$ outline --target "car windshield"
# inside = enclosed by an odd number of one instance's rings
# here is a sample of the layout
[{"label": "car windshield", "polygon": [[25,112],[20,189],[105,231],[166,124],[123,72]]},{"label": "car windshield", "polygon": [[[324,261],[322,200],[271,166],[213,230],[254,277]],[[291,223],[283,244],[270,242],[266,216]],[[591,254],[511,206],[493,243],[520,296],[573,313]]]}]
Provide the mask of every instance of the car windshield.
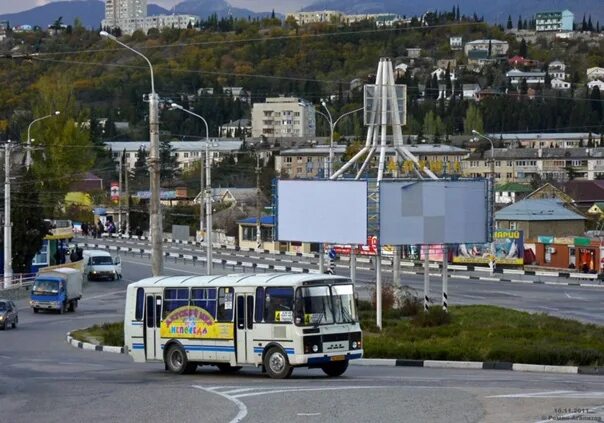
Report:
[{"label": "car windshield", "polygon": [[312,287],[302,287],[297,290],[297,298],[296,323],[300,325],[309,325],[334,324],[334,315],[329,286],[314,286]]},{"label": "car windshield", "polygon": [[354,299],[353,285],[335,285],[331,287],[334,306],[335,321],[338,323],[353,323],[357,321],[356,311]]},{"label": "car windshield", "polygon": [[0,302],[0,311],[5,311],[7,308],[6,303],[2,302]]},{"label": "car windshield", "polygon": [[33,289],[33,293],[38,295],[51,294],[55,294],[59,292],[59,285],[58,281],[40,280],[34,283]]},{"label": "car windshield", "polygon": [[96,256],[91,258],[91,261],[92,265],[112,265],[113,261],[111,257],[109,256]]}]

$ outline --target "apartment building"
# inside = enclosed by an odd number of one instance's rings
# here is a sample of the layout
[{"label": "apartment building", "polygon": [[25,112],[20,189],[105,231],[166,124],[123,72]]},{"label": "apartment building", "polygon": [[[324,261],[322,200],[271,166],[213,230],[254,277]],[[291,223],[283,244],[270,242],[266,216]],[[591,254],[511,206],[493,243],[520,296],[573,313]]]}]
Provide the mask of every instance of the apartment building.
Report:
[{"label": "apartment building", "polygon": [[147,16],[147,0],[105,0],[105,19],[101,22],[102,27],[110,30],[119,28],[123,34],[130,35],[138,29],[146,33],[151,29],[171,28],[184,29],[197,23],[198,17],[193,15],[165,15]]},{"label": "apartment building", "polygon": [[491,56],[495,56],[506,55],[509,49],[509,44],[507,41],[503,41],[494,39],[479,39],[466,43],[464,47],[464,51],[467,57],[470,52],[475,50],[482,51],[491,52]]},{"label": "apartment building", "polygon": [[313,105],[302,99],[295,97],[275,97],[266,99],[264,103],[254,103],[252,107],[252,136],[272,138],[277,137],[314,137],[316,132],[315,109]]},{"label": "apartment building", "polygon": [[[279,174],[292,178],[325,178],[329,157],[329,146],[321,145],[307,148],[298,148],[282,150],[280,154],[275,156],[275,171]],[[463,158],[467,156],[470,151],[453,146],[438,144],[423,144],[421,145],[409,145],[405,147],[423,164],[438,174],[461,174]],[[392,147],[387,147],[386,154],[387,159],[386,174],[392,174],[396,168],[397,155]],[[346,151],[346,146],[336,145],[334,149],[334,169],[339,168]],[[399,164],[398,176],[415,175],[411,168],[411,163],[405,162]],[[378,155],[374,155],[374,161],[378,161]]]},{"label": "apartment building", "polygon": [[574,15],[570,10],[564,10],[562,11],[542,12],[536,13],[536,31],[539,32],[554,31],[558,32],[563,31],[573,31]]},{"label": "apartment building", "polygon": [[499,141],[505,146],[513,147],[536,148],[570,148],[587,147],[590,142],[595,146],[599,146],[602,135],[597,133],[581,132],[573,132],[563,133],[495,133],[487,134],[488,137],[495,141]]},{"label": "apartment building", "polygon": [[[196,162],[200,161],[206,149],[205,141],[173,141],[170,143],[176,157],[179,168],[185,170],[189,168]],[[105,143],[107,149],[111,151],[114,159],[118,164],[120,154],[125,154],[124,160],[128,169],[134,169],[141,148],[148,153],[150,149],[150,145],[149,141],[109,141]],[[242,140],[224,139],[214,139],[209,140],[211,144],[209,151],[211,161],[217,163],[223,160],[225,156],[238,152],[242,144]]]},{"label": "apartment building", "polygon": [[[559,181],[566,181],[570,179],[581,179],[594,180],[600,175],[604,175],[604,148],[499,148],[494,150],[494,168],[496,180],[501,183],[512,182],[527,182],[536,177],[544,179],[550,178]],[[491,150],[482,153],[476,152],[469,155],[467,159],[462,162],[462,172],[464,176],[473,177],[488,177],[491,173]]]}]

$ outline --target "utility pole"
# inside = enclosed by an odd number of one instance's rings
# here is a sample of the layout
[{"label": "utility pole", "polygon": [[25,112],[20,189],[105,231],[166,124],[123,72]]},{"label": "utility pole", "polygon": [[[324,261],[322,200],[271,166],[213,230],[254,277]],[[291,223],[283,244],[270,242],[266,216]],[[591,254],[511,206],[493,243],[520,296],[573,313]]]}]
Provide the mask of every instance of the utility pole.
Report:
[{"label": "utility pole", "polygon": [[206,232],[207,246],[206,250],[207,256],[207,274],[211,276],[213,263],[212,262],[212,199],[211,176],[211,169],[209,149],[209,143],[206,141],[205,150],[206,172],[206,188],[205,192],[206,200]]},{"label": "utility pole", "polygon": [[126,209],[126,233],[130,233],[130,218],[129,220],[130,214],[129,191],[129,186],[128,182],[129,176],[129,167],[127,164],[124,168],[125,186]]},{"label": "utility pole", "polygon": [[[199,198],[200,204],[200,217],[199,224],[200,236],[204,238],[203,230],[204,224],[203,226],[204,216],[204,197],[205,199],[204,190],[204,153],[202,150],[200,153],[200,194]],[[206,143],[207,145],[207,140]]]},{"label": "utility pole", "polygon": [[257,249],[262,248],[261,227],[261,221],[260,212],[261,214],[260,205],[260,194],[261,196],[260,179],[261,171],[259,157],[259,153],[256,156],[256,207],[256,245]]},{"label": "utility pole", "polygon": [[150,189],[151,193],[150,204],[150,223],[151,245],[152,246],[151,257],[152,272],[153,276],[160,276],[163,272],[163,252],[162,245],[163,239],[160,203],[160,169],[159,146],[159,97],[155,91],[153,66],[147,57],[140,52],[125,44],[120,41],[114,36],[105,31],[101,31],[99,35],[106,37],[143,58],[149,66],[151,83],[151,92],[149,95],[149,118],[150,140],[150,152],[148,163],[150,178]]},{"label": "utility pole", "polygon": [[118,221],[118,233],[121,231],[122,227],[122,181],[123,163],[124,155],[123,150],[120,154],[119,171],[119,183],[118,181],[119,187],[118,210],[119,210]]},{"label": "utility pole", "polygon": [[11,191],[10,180],[10,139],[5,144],[5,200],[4,205],[5,209],[4,224],[4,288],[11,287],[13,274],[12,267],[12,244],[11,221],[11,208],[10,195]]}]

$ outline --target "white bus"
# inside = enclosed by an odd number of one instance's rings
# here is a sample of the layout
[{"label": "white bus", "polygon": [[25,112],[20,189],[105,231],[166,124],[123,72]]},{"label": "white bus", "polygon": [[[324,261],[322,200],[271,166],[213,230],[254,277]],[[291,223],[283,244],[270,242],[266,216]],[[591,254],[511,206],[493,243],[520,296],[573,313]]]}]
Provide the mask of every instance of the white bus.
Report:
[{"label": "white bus", "polygon": [[260,366],[272,378],[288,378],[294,367],[321,368],[328,376],[339,376],[345,372],[350,360],[363,357],[362,335],[357,315],[353,285],[349,279],[336,276],[313,274],[268,273],[203,276],[163,276],[144,279],[128,286],[124,325],[125,347],[135,362],[164,361],[166,369],[179,374],[194,372],[199,365],[213,365],[223,372],[237,371],[244,365]]}]

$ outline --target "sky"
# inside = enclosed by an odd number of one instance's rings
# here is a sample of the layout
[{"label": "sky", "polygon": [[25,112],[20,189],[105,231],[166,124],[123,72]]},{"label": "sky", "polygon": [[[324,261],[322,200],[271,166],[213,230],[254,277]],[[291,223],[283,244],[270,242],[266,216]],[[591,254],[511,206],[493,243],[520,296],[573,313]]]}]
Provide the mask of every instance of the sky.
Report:
[{"label": "sky", "polygon": [[[232,6],[236,7],[245,8],[254,11],[269,11],[273,9],[277,12],[284,13],[299,10],[300,8],[313,2],[313,0],[227,0]],[[30,9],[56,0],[0,0],[0,14],[12,13]],[[168,8],[180,2],[180,0],[148,0],[149,3],[154,3],[166,8]]]}]

